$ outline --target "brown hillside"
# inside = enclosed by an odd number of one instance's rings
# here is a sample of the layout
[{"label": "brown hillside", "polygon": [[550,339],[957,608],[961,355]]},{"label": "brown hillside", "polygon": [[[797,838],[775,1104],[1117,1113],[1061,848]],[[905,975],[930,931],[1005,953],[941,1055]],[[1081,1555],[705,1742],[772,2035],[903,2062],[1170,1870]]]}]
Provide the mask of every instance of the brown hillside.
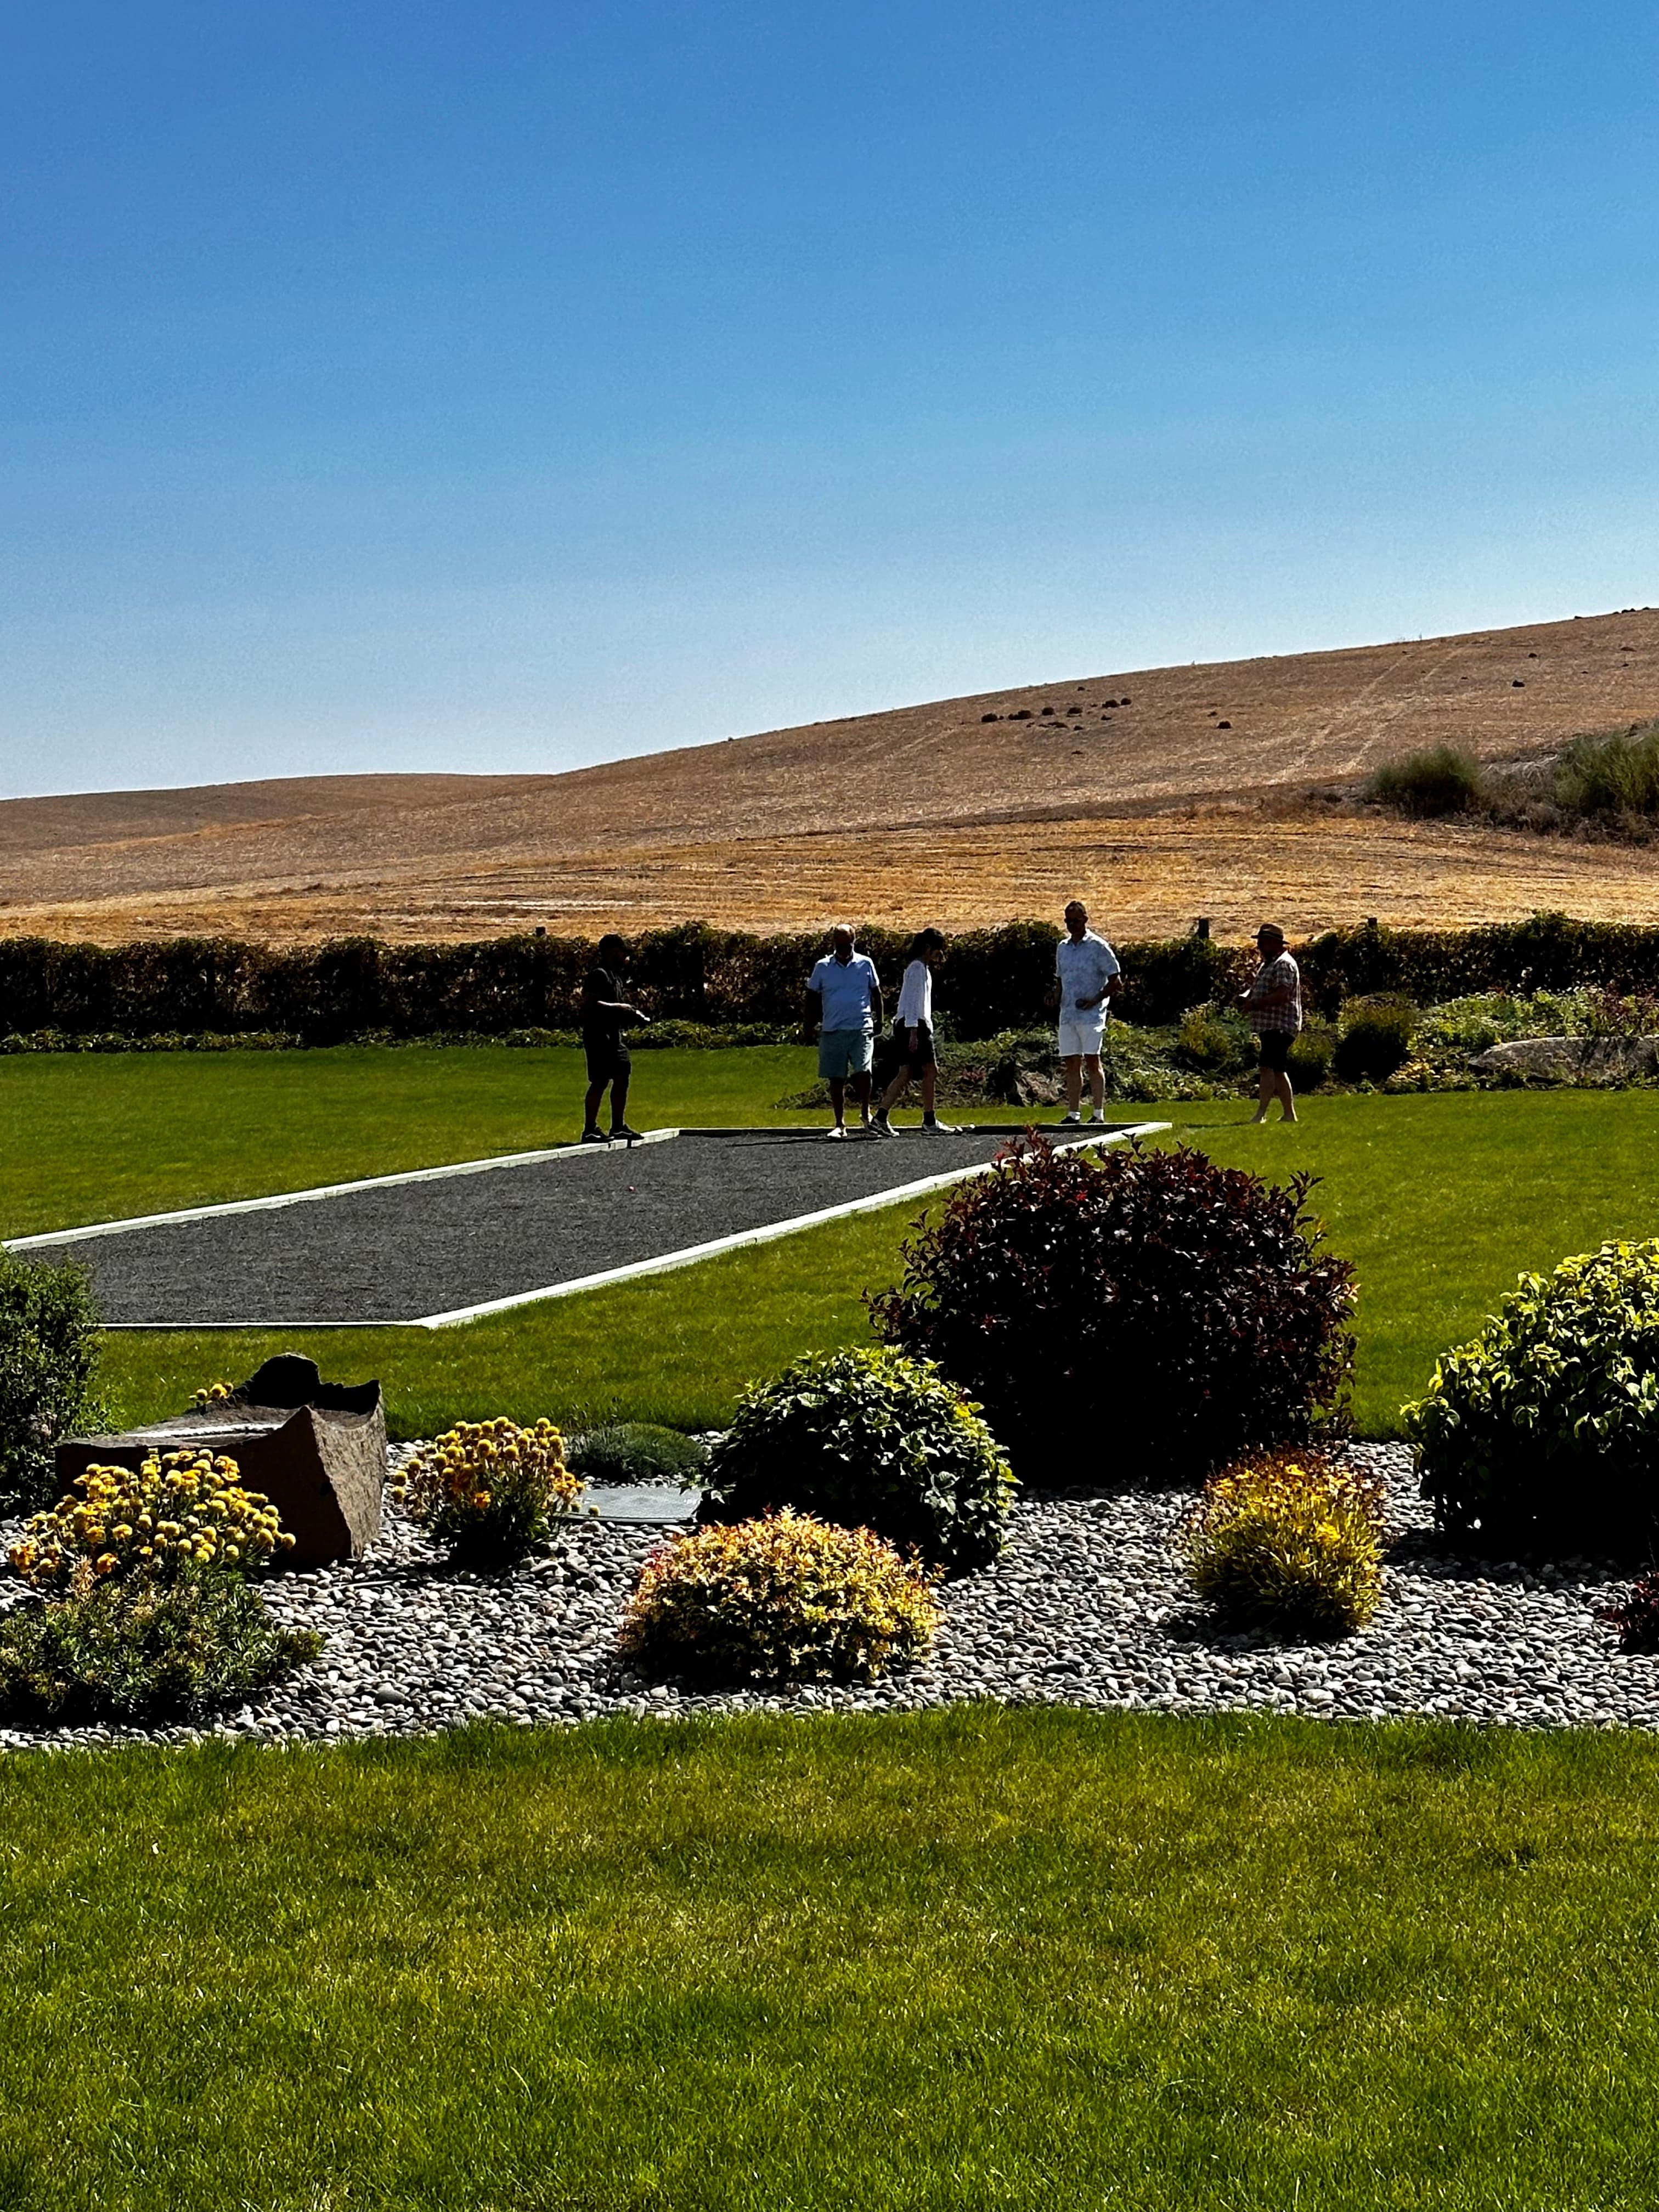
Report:
[{"label": "brown hillside", "polygon": [[1553,905],[1582,914],[1659,920],[1659,869],[1645,851],[1386,818],[1353,803],[1365,776],[1382,761],[1429,742],[1455,741],[1494,760],[1540,754],[1579,732],[1659,715],[1659,611],[1644,610],[1508,630],[1243,662],[1133,672],[924,705],[541,776],[348,776],[0,802],[0,932],[122,937],[199,930],[297,939],[362,929],[399,937],[484,935],[543,921],[556,931],[699,917],[751,928],[795,926],[842,912],[893,921],[929,915],[956,925],[1047,910],[1079,886],[1115,928],[1136,933],[1183,928],[1199,911],[1235,933],[1268,907],[1297,927],[1374,913],[1398,922],[1503,917]]}]

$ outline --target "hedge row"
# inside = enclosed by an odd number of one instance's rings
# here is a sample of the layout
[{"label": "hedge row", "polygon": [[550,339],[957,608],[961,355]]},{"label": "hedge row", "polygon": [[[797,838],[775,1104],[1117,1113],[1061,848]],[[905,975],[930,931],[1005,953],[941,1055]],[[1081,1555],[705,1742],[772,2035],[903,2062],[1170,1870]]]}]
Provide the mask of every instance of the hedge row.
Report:
[{"label": "hedge row", "polygon": [[[288,1034],[319,1044],[369,1033],[404,1036],[568,1027],[574,1019],[580,979],[594,957],[589,940],[520,936],[457,945],[388,945],[362,937],[311,948],[283,949],[228,939],[179,939],[106,947],[27,938],[0,942],[0,1033],[60,1032],[136,1036],[178,1032]],[[805,976],[825,947],[823,933],[757,938],[690,924],[635,938],[630,987],[653,1017],[720,1026],[788,1024],[799,1018]],[[1042,1020],[1057,931],[1049,924],[1027,923],[962,933],[952,939],[948,988],[939,994],[958,1036],[978,1037]],[[1122,948],[1138,983],[1137,1015],[1164,1020],[1208,995],[1231,957],[1210,942],[1193,939]],[[903,933],[871,927],[860,935],[890,993],[896,988],[908,939]]]},{"label": "hedge row", "polygon": [[[310,948],[281,949],[231,939],[180,939],[110,947],[32,939],[0,939],[0,1033],[59,1032],[137,1037],[179,1033],[280,1034],[320,1044],[372,1033],[403,1037],[465,1031],[486,1035],[569,1026],[592,945],[581,939],[519,936],[457,945],[388,945],[362,937]],[[1310,996],[1328,1013],[1352,994],[1397,990],[1427,1004],[1485,989],[1560,988],[1583,982],[1659,989],[1659,929],[1584,922],[1543,914],[1524,923],[1438,933],[1362,928],[1328,933],[1297,948]],[[635,939],[631,987],[655,1017],[708,1024],[783,1024],[798,1018],[804,979],[824,945],[821,933],[756,937],[690,924]],[[956,1036],[968,1040],[1030,1025],[1043,1018],[1057,932],[1048,923],[1027,922],[955,934],[939,1001]],[[1188,1007],[1227,993],[1243,956],[1212,940],[1192,937],[1118,945],[1131,988],[1121,1012],[1142,1024],[1172,1021]],[[872,927],[860,935],[890,993],[896,988],[908,939],[902,933]]]}]

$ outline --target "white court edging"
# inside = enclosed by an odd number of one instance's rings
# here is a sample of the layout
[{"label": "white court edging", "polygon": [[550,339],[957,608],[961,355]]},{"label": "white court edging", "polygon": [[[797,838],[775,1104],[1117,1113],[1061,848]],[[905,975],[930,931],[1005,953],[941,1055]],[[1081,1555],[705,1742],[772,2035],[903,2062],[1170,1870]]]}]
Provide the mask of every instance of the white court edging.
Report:
[{"label": "white court edging", "polygon": [[[322,1201],[368,1189],[423,1182],[570,1158],[608,1155],[611,1146],[576,1144],[392,1174],[242,1200],[217,1203],[4,1240],[0,1249],[21,1251],[120,1234],[137,1230]],[[673,1139],[682,1133],[677,1127],[643,1132],[635,1143],[653,1143]]]},{"label": "white court edging", "polygon": [[[990,1172],[994,1161],[945,1171],[880,1192],[753,1229],[732,1233],[667,1254],[559,1284],[402,1323],[377,1323],[369,1325],[414,1327],[433,1330],[453,1327],[527,1304],[559,1298],[680,1267],[738,1249],[759,1244],[833,1221],[932,1194],[954,1183]],[[1085,1135],[1050,1140],[1055,1151],[1086,1148],[1164,1132],[1172,1125],[1159,1121],[1119,1126],[1095,1136]]]}]

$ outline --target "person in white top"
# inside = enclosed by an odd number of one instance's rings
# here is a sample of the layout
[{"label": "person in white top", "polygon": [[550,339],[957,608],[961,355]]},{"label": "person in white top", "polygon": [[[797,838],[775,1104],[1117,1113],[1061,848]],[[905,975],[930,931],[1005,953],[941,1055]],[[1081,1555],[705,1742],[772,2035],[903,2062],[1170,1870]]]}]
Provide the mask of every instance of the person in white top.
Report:
[{"label": "person in white top", "polygon": [[880,1101],[872,1125],[879,1136],[896,1136],[889,1119],[890,1112],[916,1079],[921,1084],[924,1132],[935,1134],[951,1133],[951,1125],[939,1121],[935,1110],[937,1060],[933,1025],[933,975],[945,957],[946,939],[937,928],[927,927],[915,936],[902,980],[895,1024],[895,1037],[900,1050],[900,1066]]},{"label": "person in white top", "polygon": [[1086,1071],[1090,1087],[1092,1125],[1103,1126],[1104,1078],[1101,1058],[1105,1025],[1109,1018],[1109,1001],[1121,988],[1121,969],[1111,945],[1088,927],[1088,910],[1081,900],[1073,900],[1063,911],[1066,934],[1056,945],[1055,979],[1049,1001],[1058,1008],[1058,1051],[1063,1065],[1066,1105],[1063,1123],[1079,1124],[1082,1079]]}]

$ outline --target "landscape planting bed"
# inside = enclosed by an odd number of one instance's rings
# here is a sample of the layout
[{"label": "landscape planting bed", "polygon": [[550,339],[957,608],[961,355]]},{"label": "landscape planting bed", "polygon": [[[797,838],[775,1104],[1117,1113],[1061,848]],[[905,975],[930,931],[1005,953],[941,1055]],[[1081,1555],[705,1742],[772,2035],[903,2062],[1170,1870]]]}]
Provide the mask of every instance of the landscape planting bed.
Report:
[{"label": "landscape planting bed", "polygon": [[[826,1142],[823,1130],[660,1131],[637,1146],[560,1149],[15,1241],[10,1249],[86,1261],[109,1326],[160,1328],[447,1324],[656,1268],[944,1185],[989,1166],[1011,1133],[981,1127],[933,1138],[907,1129],[894,1139]],[[1101,1141],[1164,1124],[1134,1122],[1073,1141]]]}]

